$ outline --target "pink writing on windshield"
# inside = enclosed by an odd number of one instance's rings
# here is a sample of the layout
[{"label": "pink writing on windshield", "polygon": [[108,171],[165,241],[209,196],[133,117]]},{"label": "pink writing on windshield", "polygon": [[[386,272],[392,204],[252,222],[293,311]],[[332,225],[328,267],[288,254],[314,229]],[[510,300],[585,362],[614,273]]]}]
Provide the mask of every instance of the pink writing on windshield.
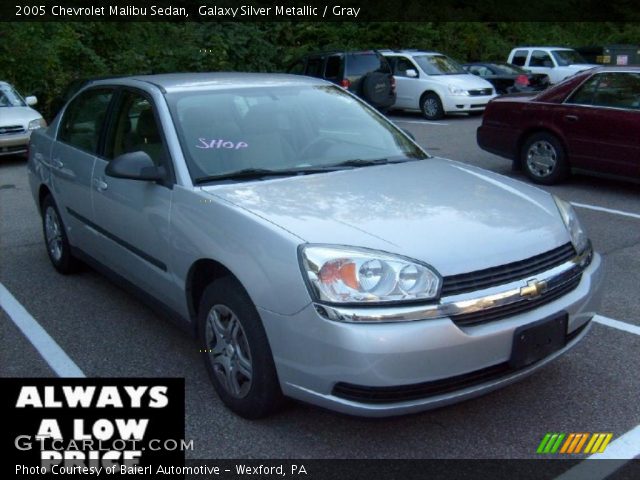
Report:
[{"label": "pink writing on windshield", "polygon": [[221,139],[214,139],[208,140],[204,138],[198,138],[199,144],[196,145],[196,148],[203,149],[235,149],[248,148],[248,143],[241,141],[235,142],[227,140]]}]

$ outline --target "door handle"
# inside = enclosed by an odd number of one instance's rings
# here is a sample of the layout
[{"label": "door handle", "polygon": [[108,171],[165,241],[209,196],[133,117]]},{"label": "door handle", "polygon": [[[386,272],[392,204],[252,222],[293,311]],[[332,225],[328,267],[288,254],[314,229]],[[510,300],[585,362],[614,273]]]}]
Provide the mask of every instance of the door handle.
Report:
[{"label": "door handle", "polygon": [[64,167],[64,163],[58,158],[52,158],[49,165],[53,168],[61,169]]},{"label": "door handle", "polygon": [[579,118],[578,116],[574,115],[565,115],[565,120],[569,122],[577,122]]},{"label": "door handle", "polygon": [[95,187],[97,191],[103,192],[104,191],[108,188],[108,184],[102,179],[94,179],[93,181],[94,187]]}]

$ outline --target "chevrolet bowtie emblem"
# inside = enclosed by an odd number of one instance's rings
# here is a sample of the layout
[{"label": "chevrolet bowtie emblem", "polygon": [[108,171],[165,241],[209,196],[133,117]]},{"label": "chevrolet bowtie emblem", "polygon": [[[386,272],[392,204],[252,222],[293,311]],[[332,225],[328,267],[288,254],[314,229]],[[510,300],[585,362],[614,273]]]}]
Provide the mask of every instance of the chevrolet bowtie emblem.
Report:
[{"label": "chevrolet bowtie emblem", "polygon": [[531,299],[535,298],[539,296],[546,291],[547,287],[547,282],[543,281],[532,280],[527,283],[527,286],[520,288],[520,295],[527,298]]}]

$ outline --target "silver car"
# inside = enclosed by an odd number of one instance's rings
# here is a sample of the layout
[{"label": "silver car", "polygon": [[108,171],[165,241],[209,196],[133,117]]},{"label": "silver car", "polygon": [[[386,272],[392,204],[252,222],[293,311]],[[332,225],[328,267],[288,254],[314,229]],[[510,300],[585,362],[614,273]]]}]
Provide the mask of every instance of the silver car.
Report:
[{"label": "silver car", "polygon": [[31,189],[42,216],[46,247],[53,266],[63,274],[73,271],[79,259],[105,272],[194,333],[214,387],[225,405],[240,415],[255,419],[274,411],[286,396],[350,414],[379,417],[420,411],[476,396],[520,379],[572,348],[586,333],[597,306],[602,263],[570,205],[534,187],[465,164],[429,156],[403,132],[355,96],[322,80],[285,75],[203,73],[143,76],[91,82],[72,98],[49,128],[32,135],[28,166]]},{"label": "silver car", "polygon": [[0,81],[0,156],[22,154],[26,153],[30,135],[32,131],[39,128],[46,127],[46,122],[38,112],[30,107],[38,103],[36,96],[29,96],[24,98],[8,83]]}]

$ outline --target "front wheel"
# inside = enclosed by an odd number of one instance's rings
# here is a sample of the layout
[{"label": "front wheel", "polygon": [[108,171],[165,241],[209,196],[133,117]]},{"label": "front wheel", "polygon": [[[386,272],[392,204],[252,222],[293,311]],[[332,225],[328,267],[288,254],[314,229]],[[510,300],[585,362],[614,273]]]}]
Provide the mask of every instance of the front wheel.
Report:
[{"label": "front wheel", "polygon": [[566,153],[559,139],[550,133],[542,132],[531,135],[526,141],[521,152],[521,165],[526,175],[533,181],[540,184],[549,185],[557,183],[567,178],[570,172],[570,167],[566,157]]},{"label": "front wheel", "polygon": [[241,285],[232,278],[224,277],[211,283],[204,291],[199,310],[199,342],[209,376],[218,395],[226,406],[240,416],[250,419],[262,418],[274,412],[281,404],[283,399],[270,347],[258,313],[248,295]]},{"label": "front wheel", "polygon": [[420,106],[421,111],[424,117],[428,120],[438,120],[444,118],[444,111],[441,100],[437,94],[433,93],[427,93],[422,99]]}]

